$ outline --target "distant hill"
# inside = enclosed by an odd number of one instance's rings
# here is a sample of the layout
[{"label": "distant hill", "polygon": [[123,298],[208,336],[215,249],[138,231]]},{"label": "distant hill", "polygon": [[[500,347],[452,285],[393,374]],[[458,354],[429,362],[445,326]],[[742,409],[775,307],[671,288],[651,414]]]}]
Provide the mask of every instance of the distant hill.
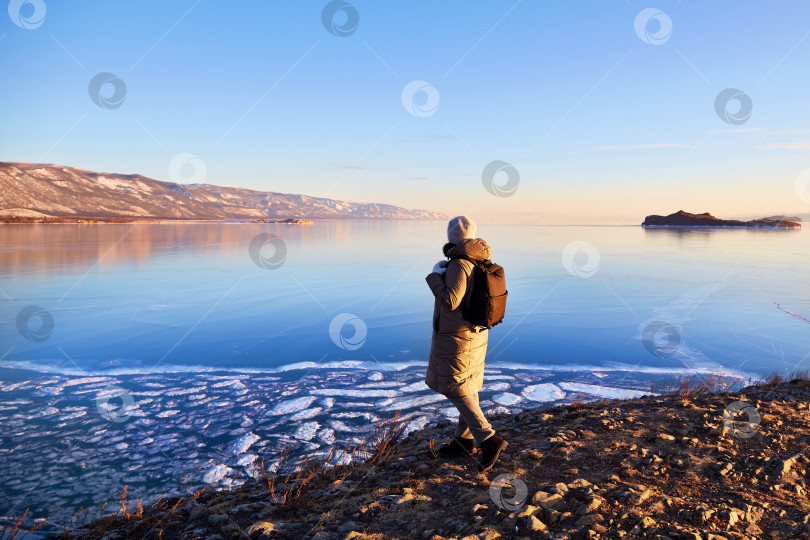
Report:
[{"label": "distant hill", "polygon": [[802,226],[797,222],[780,219],[780,216],[747,221],[735,220],[726,220],[717,218],[709,213],[693,214],[681,210],[667,216],[651,215],[647,216],[642,225],[646,227],[739,227],[762,228],[799,228]]},{"label": "distant hill", "polygon": [[422,219],[447,219],[443,214],[422,210],[411,210],[387,204],[349,202],[297,194],[287,194],[205,184],[187,185],[156,180],[135,174],[130,175],[94,172],[78,168],[57,165],[14,162],[0,162],[0,215],[90,216],[97,217],[184,219],[331,218]]}]

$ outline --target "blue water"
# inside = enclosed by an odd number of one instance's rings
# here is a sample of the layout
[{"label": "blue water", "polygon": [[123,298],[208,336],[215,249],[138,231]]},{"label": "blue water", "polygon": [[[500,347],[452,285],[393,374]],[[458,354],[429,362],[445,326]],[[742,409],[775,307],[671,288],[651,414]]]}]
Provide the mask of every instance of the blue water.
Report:
[{"label": "blue water", "polygon": [[[441,256],[444,222],[325,221],[306,226],[271,224],[11,225],[0,227],[0,514],[0,524],[12,522],[30,506],[29,521],[50,516],[51,531],[59,531],[80,505],[97,509],[127,486],[133,497],[149,501],[169,492],[182,495],[206,486],[235,486],[256,476],[259,461],[271,468],[281,446],[298,458],[359,442],[374,426],[399,411],[411,431],[458,413],[422,383],[429,348],[433,298],[423,278]],[[482,405],[488,413],[590,398],[639,396],[683,376],[715,373],[745,381],[768,373],[808,367],[810,352],[810,286],[806,277],[810,238],[807,231],[518,226],[479,222],[479,235],[491,243],[495,261],[506,268],[510,296],[505,322],[491,330]],[[255,250],[257,235],[274,235],[263,250]],[[343,463],[363,456],[350,454],[337,456]]]},{"label": "blue water", "polygon": [[[91,373],[131,370],[168,370],[184,367],[267,369],[295,363],[347,360],[406,362],[425,360],[429,347],[432,298],[423,278],[441,256],[443,222],[331,221],[310,226],[229,224],[53,225],[7,226],[0,228],[1,289],[5,292],[0,319],[3,365]],[[758,374],[799,364],[808,352],[808,324],[776,307],[810,318],[810,286],[806,277],[810,238],[804,231],[642,229],[638,228],[512,226],[481,223],[479,233],[492,244],[495,260],[506,268],[510,293],[507,319],[491,332],[489,355],[493,361],[523,364],[641,365],[650,367],[695,366],[701,362]],[[669,359],[650,354],[640,339],[646,323],[660,319],[677,328],[685,347]],[[14,319],[26,305],[41,306],[53,316],[53,334],[43,342],[28,341],[18,333]],[[572,241],[587,242],[598,251],[599,264],[591,278],[576,277],[567,271],[561,259],[564,248]],[[262,269],[249,256],[250,240],[262,232],[277,235],[285,243],[286,257],[278,269]],[[330,321],[342,312],[355,315],[368,330],[361,348],[349,350],[339,348],[329,334]],[[574,256],[574,265],[587,265],[587,251]],[[351,339],[354,327],[347,324],[343,333]]]}]

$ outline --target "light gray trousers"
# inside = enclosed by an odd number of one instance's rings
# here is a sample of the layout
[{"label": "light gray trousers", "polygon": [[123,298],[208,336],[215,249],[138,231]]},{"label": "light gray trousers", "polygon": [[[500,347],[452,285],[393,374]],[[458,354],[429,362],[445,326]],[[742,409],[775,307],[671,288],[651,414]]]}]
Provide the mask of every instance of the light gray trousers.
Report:
[{"label": "light gray trousers", "polygon": [[459,397],[448,397],[449,401],[454,405],[459,412],[459,418],[455,433],[456,437],[468,438],[472,437],[479,446],[485,440],[495,433],[480,407],[479,403],[478,394],[476,394]]}]

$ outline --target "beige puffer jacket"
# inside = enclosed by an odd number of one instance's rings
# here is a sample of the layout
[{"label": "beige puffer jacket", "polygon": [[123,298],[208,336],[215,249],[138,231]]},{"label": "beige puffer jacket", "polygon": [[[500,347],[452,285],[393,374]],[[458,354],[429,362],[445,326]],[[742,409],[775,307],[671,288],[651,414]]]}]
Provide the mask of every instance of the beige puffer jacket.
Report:
[{"label": "beige puffer jacket", "polygon": [[[443,275],[432,273],[425,278],[435,297],[431,348],[425,383],[433,390],[450,397],[456,397],[479,393],[483,384],[484,366],[488,340],[488,330],[470,325],[463,317],[460,306],[471,283],[474,266],[472,262],[462,259],[451,259]],[[448,253],[449,258],[463,256],[476,261],[491,260],[491,249],[483,239],[468,239],[454,246]]]}]

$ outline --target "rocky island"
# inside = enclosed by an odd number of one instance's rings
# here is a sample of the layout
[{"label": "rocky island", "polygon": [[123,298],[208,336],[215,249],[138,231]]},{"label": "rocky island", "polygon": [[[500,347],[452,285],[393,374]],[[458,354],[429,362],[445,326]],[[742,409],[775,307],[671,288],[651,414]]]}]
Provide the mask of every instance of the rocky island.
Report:
[{"label": "rocky island", "polygon": [[746,221],[736,220],[728,220],[717,218],[707,212],[699,214],[694,214],[681,210],[667,216],[651,215],[647,216],[642,224],[643,227],[713,227],[768,228],[802,228],[799,222],[789,220],[783,216],[777,216]]}]

